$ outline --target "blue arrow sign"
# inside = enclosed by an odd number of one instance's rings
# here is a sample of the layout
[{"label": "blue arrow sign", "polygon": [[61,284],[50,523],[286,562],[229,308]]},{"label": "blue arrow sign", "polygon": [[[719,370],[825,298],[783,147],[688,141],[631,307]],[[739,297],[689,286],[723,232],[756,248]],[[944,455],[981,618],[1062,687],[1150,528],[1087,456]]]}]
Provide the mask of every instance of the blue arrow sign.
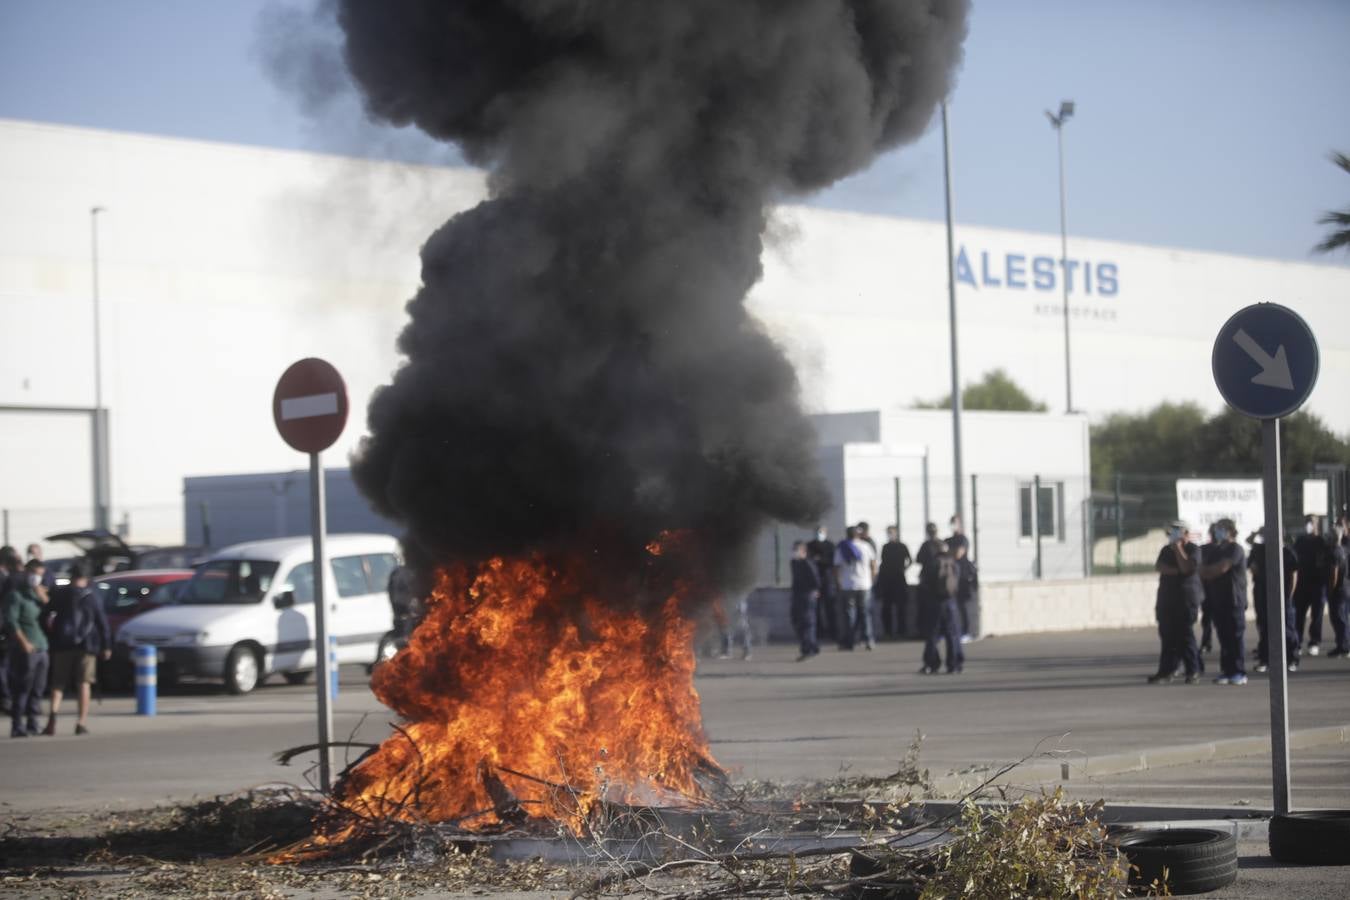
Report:
[{"label": "blue arrow sign", "polygon": [[1216,384],[1225,401],[1238,412],[1259,419],[1277,419],[1293,413],[1306,401],[1316,382],[1320,364],[1317,343],[1310,328],[1298,314],[1279,304],[1263,303],[1246,307],[1232,316],[1218,333],[1212,353],[1212,369]]}]

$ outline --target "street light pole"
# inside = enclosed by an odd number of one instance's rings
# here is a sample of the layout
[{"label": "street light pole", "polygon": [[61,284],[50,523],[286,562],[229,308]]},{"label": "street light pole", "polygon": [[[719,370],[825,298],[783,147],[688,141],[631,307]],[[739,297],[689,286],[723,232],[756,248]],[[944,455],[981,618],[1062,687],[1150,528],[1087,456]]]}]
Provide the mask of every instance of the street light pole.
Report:
[{"label": "street light pole", "polygon": [[950,336],[951,399],[953,438],[954,491],[954,513],[964,524],[962,439],[961,426],[962,401],[959,374],[957,313],[954,262],[955,258],[953,226],[953,199],[947,101],[941,103],[942,132],[943,136],[948,288]]},{"label": "street light pole", "polygon": [[1046,110],[1046,114],[1057,134],[1061,240],[1061,277],[1063,296],[1063,309],[1066,391],[1066,412],[1073,413],[1071,378],[1069,276],[1067,252],[1066,201],[1063,141],[1063,125],[1074,113],[1075,103],[1069,99],[1061,102],[1058,116]]},{"label": "street light pole", "polygon": [[95,528],[106,529],[110,527],[110,476],[107,417],[103,404],[102,383],[98,224],[99,214],[105,211],[103,207],[93,206],[90,210],[92,273],[94,368],[95,403],[94,416],[94,457],[93,462],[95,515]]}]

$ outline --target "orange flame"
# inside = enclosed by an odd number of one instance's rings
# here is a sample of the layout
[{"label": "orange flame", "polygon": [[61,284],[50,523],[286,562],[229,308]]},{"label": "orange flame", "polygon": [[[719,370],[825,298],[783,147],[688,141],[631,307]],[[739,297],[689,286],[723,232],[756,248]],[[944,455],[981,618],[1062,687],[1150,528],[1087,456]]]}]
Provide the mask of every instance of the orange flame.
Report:
[{"label": "orange flame", "polygon": [[704,782],[724,779],[702,733],[699,697],[694,687],[693,623],[685,611],[692,606],[688,582],[658,592],[645,584],[648,612],[639,612],[629,596],[623,604],[605,603],[580,556],[556,565],[537,557],[449,567],[440,573],[426,617],[400,655],[378,667],[371,686],[379,699],[410,721],[349,773],[336,794],[335,802],[357,816],[452,823],[469,830],[532,818],[561,822],[580,834],[597,801],[654,804],[706,798]]}]

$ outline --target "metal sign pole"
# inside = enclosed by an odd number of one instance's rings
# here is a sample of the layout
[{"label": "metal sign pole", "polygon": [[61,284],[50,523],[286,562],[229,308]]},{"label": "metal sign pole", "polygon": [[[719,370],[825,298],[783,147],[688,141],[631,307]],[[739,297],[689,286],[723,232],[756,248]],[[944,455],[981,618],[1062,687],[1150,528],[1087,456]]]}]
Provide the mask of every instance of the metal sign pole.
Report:
[{"label": "metal sign pole", "polygon": [[1290,781],[1287,664],[1285,633],[1286,628],[1284,586],[1280,435],[1278,419],[1263,419],[1262,423],[1265,523],[1264,536],[1267,640],[1269,672],[1274,812],[1280,816],[1290,812]]},{"label": "metal sign pole", "polygon": [[310,493],[313,573],[316,674],[315,682],[318,705],[319,776],[321,789],[325,794],[331,792],[331,752],[332,716],[328,630],[326,581],[327,563],[324,551],[326,519],[325,487],[319,453],[310,453]]}]

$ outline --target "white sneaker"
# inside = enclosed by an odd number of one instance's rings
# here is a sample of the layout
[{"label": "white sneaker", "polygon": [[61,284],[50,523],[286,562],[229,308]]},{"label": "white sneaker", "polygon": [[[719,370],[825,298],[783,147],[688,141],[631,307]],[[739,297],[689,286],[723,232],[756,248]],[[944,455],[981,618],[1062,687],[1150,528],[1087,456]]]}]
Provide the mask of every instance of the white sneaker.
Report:
[{"label": "white sneaker", "polygon": [[963,634],[960,638],[960,643],[964,645],[965,644],[969,644],[972,640],[972,636],[968,634]]},{"label": "white sneaker", "polygon": [[1246,685],[1248,681],[1247,675],[1239,674],[1232,677],[1229,683],[1234,686],[1239,686]]},{"label": "white sneaker", "polygon": [[1299,665],[1296,663],[1290,663],[1287,668],[1289,672],[1293,673],[1299,671]]},{"label": "white sneaker", "polygon": [[1316,657],[1320,655],[1320,646],[1317,644],[1310,644],[1307,650],[1307,654],[1311,656]]},{"label": "white sneaker", "polygon": [[1221,676],[1214,679],[1213,683],[1217,685],[1228,685],[1232,683],[1231,679],[1225,676]]}]

